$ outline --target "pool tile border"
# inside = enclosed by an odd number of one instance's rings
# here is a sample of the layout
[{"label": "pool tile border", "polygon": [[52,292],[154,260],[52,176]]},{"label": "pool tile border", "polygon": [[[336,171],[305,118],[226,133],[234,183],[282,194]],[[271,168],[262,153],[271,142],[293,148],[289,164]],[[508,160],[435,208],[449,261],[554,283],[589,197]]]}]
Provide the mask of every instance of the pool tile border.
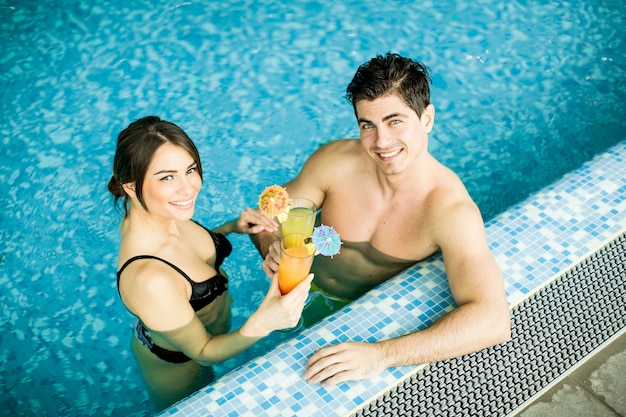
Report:
[{"label": "pool tile border", "polygon": [[[343,341],[373,341],[391,338],[426,327],[455,306],[449,290],[441,256],[437,255],[398,275],[319,323],[280,345],[267,354],[235,370],[160,414],[164,416],[229,416],[348,415],[419,370],[422,366],[392,368],[373,378],[345,383],[329,388],[308,384],[301,379],[306,360],[317,348]],[[509,305],[514,306],[562,271],[569,268],[624,228],[626,224],[626,142],[625,140],[517,205],[502,213],[486,224],[487,238],[494,255],[503,272]]]}]

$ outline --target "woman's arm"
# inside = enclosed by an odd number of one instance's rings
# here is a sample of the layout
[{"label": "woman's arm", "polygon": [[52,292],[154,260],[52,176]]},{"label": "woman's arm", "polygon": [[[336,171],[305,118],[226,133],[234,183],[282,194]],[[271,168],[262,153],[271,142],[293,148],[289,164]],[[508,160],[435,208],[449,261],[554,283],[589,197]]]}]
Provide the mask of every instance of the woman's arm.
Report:
[{"label": "woman's arm", "polygon": [[247,208],[240,214],[239,218],[231,220],[212,230],[225,235],[230,233],[249,234],[256,234],[265,231],[265,232],[274,233],[278,231],[279,227],[275,220],[264,215],[257,210]]},{"label": "woman's arm", "polygon": [[190,305],[183,281],[166,269],[151,265],[144,265],[134,276],[123,280],[122,294],[124,302],[131,311],[138,316],[153,335],[156,343],[165,342],[163,347],[173,350],[181,351],[191,358],[204,365],[214,364],[235,356],[274,330],[293,327],[298,323],[312,280],[312,275],[287,295],[281,296],[278,286],[277,276],[274,277],[267,294],[259,307],[238,330],[225,334],[214,336],[208,333],[205,326],[195,313]]},{"label": "woman's arm", "polygon": [[213,336],[207,333],[202,323],[195,315],[190,322],[174,330],[157,332],[159,336],[167,340],[169,344],[203,365],[208,366],[232,358],[275,330],[294,327],[300,318],[313,276],[311,274],[306,280],[284,297],[280,294],[277,277],[273,279],[269,290],[265,298],[259,307],[248,319],[240,329],[229,333]]}]

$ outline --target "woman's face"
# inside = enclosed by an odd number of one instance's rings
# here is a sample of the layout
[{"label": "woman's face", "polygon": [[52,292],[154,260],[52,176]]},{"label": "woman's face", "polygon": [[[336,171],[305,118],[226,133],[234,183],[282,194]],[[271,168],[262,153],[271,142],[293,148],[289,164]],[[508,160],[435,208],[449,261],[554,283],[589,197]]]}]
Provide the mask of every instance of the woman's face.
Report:
[{"label": "woman's face", "polygon": [[165,143],[157,149],[148,167],[144,180],[142,193],[143,199],[151,215],[180,220],[188,220],[193,216],[196,199],[202,184],[202,179],[198,171],[196,162],[188,151],[182,147],[169,143]]}]

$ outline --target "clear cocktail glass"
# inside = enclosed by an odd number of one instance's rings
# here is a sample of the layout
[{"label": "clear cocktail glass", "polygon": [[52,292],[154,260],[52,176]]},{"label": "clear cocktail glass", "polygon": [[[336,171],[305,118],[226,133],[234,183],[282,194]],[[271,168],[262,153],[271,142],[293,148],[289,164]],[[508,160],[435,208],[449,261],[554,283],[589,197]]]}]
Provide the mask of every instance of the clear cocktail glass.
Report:
[{"label": "clear cocktail glass", "polygon": [[292,233],[282,237],[280,244],[280,262],[278,272],[278,281],[280,290],[283,295],[287,294],[307,277],[310,271],[314,256],[315,251],[311,244],[307,244],[310,240],[310,234]]},{"label": "clear cocktail glass", "polygon": [[289,210],[284,220],[281,224],[282,234],[284,236],[295,233],[305,234],[303,235],[311,236],[314,227],[317,209],[316,204],[312,201],[305,198],[296,197],[289,199]]}]

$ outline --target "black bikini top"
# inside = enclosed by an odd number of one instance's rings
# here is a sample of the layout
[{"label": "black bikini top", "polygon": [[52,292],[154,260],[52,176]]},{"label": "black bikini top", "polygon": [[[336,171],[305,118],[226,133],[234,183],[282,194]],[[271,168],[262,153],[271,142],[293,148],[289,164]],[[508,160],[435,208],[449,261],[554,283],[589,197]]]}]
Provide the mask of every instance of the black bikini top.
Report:
[{"label": "black bikini top", "polygon": [[232,250],[232,246],[228,239],[222,234],[213,232],[205,228],[212,238],[216,249],[216,256],[215,267],[217,274],[213,277],[201,282],[195,282],[185,273],[175,265],[164,259],[150,255],[140,255],[132,257],[124,263],[117,273],[118,292],[121,274],[128,265],[136,260],[145,259],[154,259],[163,262],[181,274],[190,284],[192,289],[192,293],[189,301],[194,311],[198,311],[212,302],[213,300],[226,291],[228,281],[226,277],[220,274],[219,269],[225,258],[231,254]]}]

